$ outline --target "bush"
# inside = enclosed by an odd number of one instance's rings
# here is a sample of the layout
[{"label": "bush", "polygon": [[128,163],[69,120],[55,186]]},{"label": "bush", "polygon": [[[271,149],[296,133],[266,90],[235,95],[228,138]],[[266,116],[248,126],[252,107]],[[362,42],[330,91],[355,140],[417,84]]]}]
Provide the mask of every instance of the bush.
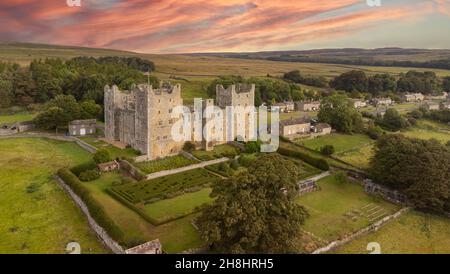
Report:
[{"label": "bush", "polygon": [[245,152],[248,153],[255,153],[260,151],[261,143],[259,140],[257,141],[250,141],[246,143],[245,144]]},{"label": "bush", "polygon": [[78,177],[81,181],[86,182],[92,181],[97,179],[100,178],[101,173],[97,170],[99,169],[93,169],[91,170],[83,171]]},{"label": "bush", "polygon": [[232,169],[237,170],[239,168],[239,164],[237,160],[235,159],[231,161],[230,166]]},{"label": "bush", "polygon": [[183,150],[189,152],[193,151],[196,148],[194,143],[187,141],[189,142],[185,142],[183,146]]},{"label": "bush", "polygon": [[311,165],[325,171],[328,171],[330,167],[329,166],[328,162],[324,159],[314,157],[308,154],[279,147],[277,152],[282,155],[290,157],[298,158]]},{"label": "bush", "polygon": [[340,171],[335,174],[336,181],[342,184],[349,182],[348,177],[346,173],[342,171]]},{"label": "bush", "polygon": [[238,161],[241,166],[245,166],[246,167],[250,166],[250,164],[254,161],[255,157],[253,155],[249,155],[243,154],[239,157]]},{"label": "bush", "polygon": [[71,168],[70,171],[76,175],[77,177],[80,176],[81,173],[85,171],[90,170],[97,168],[97,167],[96,163],[91,161],[91,162],[80,164]]},{"label": "bush", "polygon": [[326,146],[321,147],[320,152],[323,154],[328,156],[331,155],[335,152],[335,149],[333,145],[324,145]]},{"label": "bush", "polygon": [[82,199],[88,208],[91,215],[94,220],[102,227],[103,227],[112,238],[120,242],[123,238],[124,234],[121,230],[115,223],[106,213],[102,205],[95,200],[91,195],[87,188],[83,184],[69,169],[65,168],[58,170],[57,174],[72,190],[76,194]]},{"label": "bush", "polygon": [[380,126],[370,125],[372,126],[369,126],[366,132],[367,135],[372,139],[376,140],[380,138],[384,133]]},{"label": "bush", "polygon": [[112,160],[109,151],[105,149],[100,149],[94,154],[93,159],[97,164],[109,162]]}]

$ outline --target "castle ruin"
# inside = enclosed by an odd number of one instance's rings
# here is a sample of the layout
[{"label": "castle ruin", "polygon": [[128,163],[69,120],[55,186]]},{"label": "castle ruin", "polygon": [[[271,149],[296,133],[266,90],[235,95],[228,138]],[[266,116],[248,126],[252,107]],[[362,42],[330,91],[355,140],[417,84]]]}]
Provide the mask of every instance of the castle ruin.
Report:
[{"label": "castle ruin", "polygon": [[[150,85],[133,85],[129,91],[120,91],[117,86],[105,86],[104,95],[105,121],[105,138],[109,141],[117,141],[129,145],[139,151],[149,159],[154,159],[177,154],[183,149],[184,141],[175,141],[172,137],[171,131],[173,125],[178,119],[171,118],[173,108],[184,105],[181,95],[181,84],[172,85],[166,82],[161,82],[160,87],[155,89]],[[227,106],[241,107],[254,106],[255,85],[238,84],[225,88],[219,84],[216,89],[217,106],[224,110]],[[237,128],[244,127],[245,136],[239,136],[245,140],[249,135],[248,119],[246,115],[245,120],[238,120],[234,125],[234,133]],[[204,141],[194,142],[199,148],[210,150],[216,145],[226,143],[226,141],[213,141],[209,142]],[[209,106],[214,106],[214,99],[204,99],[202,103],[202,110]],[[226,118],[220,130],[223,134],[227,134]],[[217,129],[213,127],[208,129],[208,134],[214,134]],[[202,126],[207,123],[208,119],[202,117]],[[191,120],[195,119],[194,112],[191,112]],[[193,127],[191,133],[195,132]]]}]

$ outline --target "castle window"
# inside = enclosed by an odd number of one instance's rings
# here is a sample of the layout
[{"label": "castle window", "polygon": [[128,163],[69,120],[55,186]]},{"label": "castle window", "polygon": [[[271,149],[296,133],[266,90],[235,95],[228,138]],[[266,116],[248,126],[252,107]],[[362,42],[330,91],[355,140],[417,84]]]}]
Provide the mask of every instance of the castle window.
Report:
[{"label": "castle window", "polygon": [[163,136],[163,139],[167,139],[167,136]]},{"label": "castle window", "polygon": [[169,112],[170,113],[172,113],[172,109],[170,107]]},{"label": "castle window", "polygon": [[163,121],[161,119],[158,123],[159,125],[163,125]]},{"label": "castle window", "polygon": [[162,111],[158,111],[158,114],[162,113],[160,112]]},{"label": "castle window", "polygon": [[162,100],[158,99],[158,103],[162,102],[160,101]]}]

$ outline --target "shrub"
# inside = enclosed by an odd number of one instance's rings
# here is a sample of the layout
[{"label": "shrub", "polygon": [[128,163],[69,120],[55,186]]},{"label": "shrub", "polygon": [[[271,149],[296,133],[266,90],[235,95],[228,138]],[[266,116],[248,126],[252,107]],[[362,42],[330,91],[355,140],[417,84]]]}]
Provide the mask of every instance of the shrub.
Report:
[{"label": "shrub", "polygon": [[342,184],[349,182],[348,177],[346,173],[342,171],[340,171],[335,174],[336,181]]},{"label": "shrub", "polygon": [[325,159],[317,158],[308,154],[279,147],[277,152],[282,155],[290,157],[298,158],[311,165],[325,171],[328,171],[330,167],[328,163]]},{"label": "shrub", "polygon": [[250,141],[246,143],[245,144],[245,152],[248,153],[255,153],[260,151],[261,142],[259,140],[257,141]]},{"label": "shrub", "polygon": [[39,184],[35,183],[31,183],[31,184],[27,186],[26,191],[28,193],[33,193],[39,190],[40,186]]},{"label": "shrub", "polygon": [[70,171],[76,175],[77,177],[80,176],[81,173],[85,171],[94,169],[97,167],[95,162],[91,161],[87,163],[80,164],[71,168]]},{"label": "shrub", "polygon": [[100,149],[94,154],[93,159],[97,164],[104,163],[111,161],[111,156],[108,150],[104,149]]},{"label": "shrub", "polygon": [[333,145],[324,145],[326,146],[321,147],[320,152],[323,154],[328,156],[331,155],[335,152],[335,149]]},{"label": "shrub", "polygon": [[103,206],[99,203],[93,198],[88,190],[78,178],[67,168],[62,169],[58,170],[57,174],[72,190],[76,194],[82,199],[88,208],[91,215],[94,220],[107,231],[109,235],[117,241],[121,241],[124,235],[120,228],[116,225],[114,221],[108,216],[104,210]]},{"label": "shrub", "polygon": [[185,142],[183,146],[183,150],[189,152],[193,151],[196,148],[194,143],[187,141],[189,142]]},{"label": "shrub", "polygon": [[239,168],[239,164],[237,160],[235,159],[231,161],[230,166],[232,169],[237,170]]},{"label": "shrub", "polygon": [[369,126],[366,132],[367,135],[372,139],[376,140],[381,137],[384,133],[381,127],[373,125]]},{"label": "shrub", "polygon": [[247,167],[254,161],[255,157],[253,155],[249,155],[243,154],[239,157],[238,161],[240,165]]},{"label": "shrub", "polygon": [[97,170],[99,169],[93,169],[91,170],[83,171],[78,177],[81,181],[86,182],[92,181],[97,179],[100,178],[101,173]]}]

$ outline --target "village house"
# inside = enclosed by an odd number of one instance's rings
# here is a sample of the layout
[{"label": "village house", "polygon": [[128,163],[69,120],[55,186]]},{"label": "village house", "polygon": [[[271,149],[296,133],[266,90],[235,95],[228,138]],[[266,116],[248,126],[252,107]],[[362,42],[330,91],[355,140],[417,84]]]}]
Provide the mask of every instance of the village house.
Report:
[{"label": "village house", "polygon": [[74,136],[82,136],[91,134],[95,134],[96,130],[96,119],[89,119],[85,120],[76,120],[69,122],[68,126],[69,134],[69,135]]},{"label": "village house", "polygon": [[406,102],[419,102],[424,100],[425,98],[425,96],[421,93],[407,93],[402,96],[402,100]]},{"label": "village house", "polygon": [[145,243],[126,250],[125,249],[125,254],[162,254],[162,246],[159,240],[160,239],[156,239]]},{"label": "village house", "polygon": [[359,108],[366,107],[367,105],[366,101],[358,99],[354,99],[356,100],[353,100],[353,104],[355,108]]},{"label": "village house", "polygon": [[424,97],[428,100],[443,100],[447,99],[448,93],[443,91],[441,95],[433,95],[435,96],[431,95],[426,96]]},{"label": "village house", "polygon": [[311,127],[311,132],[312,132],[314,136],[319,136],[324,135],[331,134],[332,128],[329,124],[325,123],[319,123]]},{"label": "village house", "polygon": [[320,106],[320,101],[299,101],[295,103],[296,107],[297,110],[302,111],[315,111],[319,110]]},{"label": "village house", "polygon": [[441,102],[440,105],[440,109],[450,109],[450,101],[445,101],[447,102]]},{"label": "village house", "polygon": [[393,103],[391,99],[387,97],[385,98],[376,98],[372,99],[372,104],[375,106],[387,105],[391,105]]},{"label": "village house", "polygon": [[300,118],[296,119],[290,118],[292,119],[280,121],[280,135],[287,138],[291,139],[309,134],[311,125],[310,120],[309,118]]},{"label": "village house", "polygon": [[424,104],[425,109],[430,110],[439,110],[440,106],[439,103],[433,102],[428,102]]}]

